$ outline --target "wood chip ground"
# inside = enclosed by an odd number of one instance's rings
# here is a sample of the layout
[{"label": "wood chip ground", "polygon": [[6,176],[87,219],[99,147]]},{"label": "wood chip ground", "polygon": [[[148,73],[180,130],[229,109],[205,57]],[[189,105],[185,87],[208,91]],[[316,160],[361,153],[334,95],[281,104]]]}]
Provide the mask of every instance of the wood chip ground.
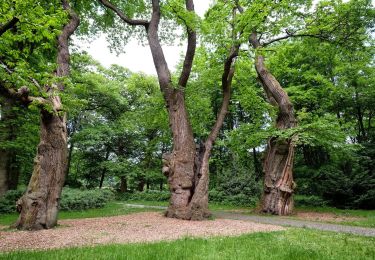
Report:
[{"label": "wood chip ground", "polygon": [[202,221],[187,221],[167,218],[158,212],[145,212],[128,215],[111,217],[64,220],[59,221],[59,227],[50,230],[32,231],[0,231],[0,251],[27,250],[38,250],[58,248],[73,247],[90,246],[102,244],[117,244],[143,242],[150,242],[166,240],[174,240],[185,237],[235,236],[247,233],[258,232],[266,232],[284,230],[285,228],[274,225],[262,224],[238,220],[221,219]]}]

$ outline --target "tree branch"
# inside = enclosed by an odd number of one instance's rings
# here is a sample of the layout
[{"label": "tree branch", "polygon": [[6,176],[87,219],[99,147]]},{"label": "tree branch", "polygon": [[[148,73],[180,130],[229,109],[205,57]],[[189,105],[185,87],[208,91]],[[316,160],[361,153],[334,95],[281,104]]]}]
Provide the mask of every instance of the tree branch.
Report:
[{"label": "tree branch", "polygon": [[[72,9],[69,4],[68,0],[62,0],[62,5],[64,9],[69,13],[70,19],[68,23],[64,26],[62,31],[58,38],[58,43],[57,64],[58,66],[56,72],[56,76],[63,77],[69,75],[70,67],[69,41],[70,36],[74,33],[78,26],[79,26],[80,20],[78,16]],[[60,86],[60,89],[63,89],[63,86]]]},{"label": "tree branch", "polygon": [[300,33],[302,34],[288,33],[287,31],[287,35],[281,36],[277,38],[271,40],[265,43],[261,44],[262,47],[265,47],[273,43],[290,38],[304,37],[308,37],[315,38],[326,41],[328,41],[328,38],[320,34],[314,34]]},{"label": "tree branch", "polygon": [[[182,70],[179,80],[179,86],[184,87],[186,87],[191,71],[195,54],[196,47],[197,41],[196,31],[194,29],[190,28],[187,26],[188,39],[188,43]],[[193,0],[186,0],[186,9],[191,12],[194,12],[194,5]]]},{"label": "tree branch", "polygon": [[18,101],[27,106],[34,102],[34,101],[42,105],[46,105],[51,103],[46,99],[42,97],[37,97],[29,96],[30,92],[30,90],[26,87],[25,86],[18,89],[17,91],[13,89],[10,89],[6,87],[0,82],[0,95],[14,100]]},{"label": "tree branch", "polygon": [[12,28],[16,25],[19,20],[17,17],[13,17],[12,19],[3,25],[0,26],[0,36],[2,36],[2,34],[3,34],[8,30]]},{"label": "tree branch", "polygon": [[163,50],[161,46],[160,41],[158,35],[158,31],[161,13],[160,12],[160,7],[159,0],[152,0],[152,16],[151,20],[147,29],[147,36],[154,63],[155,68],[157,72],[159,83],[164,95],[170,91],[171,81],[171,77],[167,62],[166,61]]},{"label": "tree branch", "polygon": [[135,20],[129,18],[118,8],[107,0],[97,0],[106,7],[110,9],[117,14],[117,16],[125,22],[130,25],[135,26],[139,25],[144,26],[147,28],[150,22],[146,20],[139,20],[135,19]]}]

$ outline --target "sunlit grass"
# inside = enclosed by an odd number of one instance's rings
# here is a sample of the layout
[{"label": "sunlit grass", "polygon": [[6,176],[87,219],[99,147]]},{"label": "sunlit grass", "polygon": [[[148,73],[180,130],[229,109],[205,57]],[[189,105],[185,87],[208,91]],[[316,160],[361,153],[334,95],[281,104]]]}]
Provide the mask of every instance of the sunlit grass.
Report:
[{"label": "sunlit grass", "polygon": [[371,238],[337,233],[317,231],[306,229],[289,229],[284,231],[265,233],[257,233],[235,237],[220,237],[205,239],[195,239],[187,238],[170,242],[162,242],[150,244],[109,245],[92,247],[61,249],[57,250],[16,252],[0,255],[0,258],[13,259],[132,259],[224,259],[305,259],[375,259],[375,238]]}]

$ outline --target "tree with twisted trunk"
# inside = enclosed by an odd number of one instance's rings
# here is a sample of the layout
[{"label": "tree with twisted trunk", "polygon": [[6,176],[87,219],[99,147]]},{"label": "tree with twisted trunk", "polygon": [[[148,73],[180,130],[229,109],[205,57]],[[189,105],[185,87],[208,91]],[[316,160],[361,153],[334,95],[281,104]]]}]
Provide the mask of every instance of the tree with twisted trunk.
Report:
[{"label": "tree with twisted trunk", "polygon": [[[340,45],[349,45],[364,36],[361,28],[368,26],[372,22],[368,12],[371,8],[369,1],[351,1],[344,3],[337,1],[318,3],[313,9],[310,2],[303,3],[295,0],[277,2],[273,1],[255,1],[250,3],[239,0],[233,1],[242,15],[240,19],[240,24],[248,36],[248,42],[255,52],[254,66],[258,77],[270,104],[274,105],[278,110],[275,125],[277,129],[282,130],[297,128],[297,121],[291,100],[279,82],[266,66],[264,53],[269,45],[285,40],[296,38],[310,37]],[[264,186],[261,201],[261,211],[278,215],[288,215],[294,210],[293,195],[296,186],[293,177],[293,164],[297,139],[297,134],[293,134],[287,138],[269,137],[263,163],[264,179]],[[365,19],[358,19],[358,15],[351,13],[352,8],[360,12]],[[342,26],[344,30],[338,30],[338,26]]]},{"label": "tree with twisted trunk", "polygon": [[[34,169],[29,184],[25,193],[17,202],[17,209],[20,214],[18,219],[14,226],[19,229],[35,230],[56,227],[61,192],[65,177],[67,158],[67,142],[66,115],[62,109],[62,103],[58,93],[64,90],[64,85],[60,82],[59,84],[45,87],[47,98],[35,98],[16,92],[8,91],[10,95],[23,98],[24,102],[28,103],[37,100],[40,104],[41,110],[40,133],[40,142],[37,149],[37,154],[34,160]],[[62,7],[68,13],[69,17],[68,23],[64,26],[57,40],[57,69],[55,73],[55,77],[64,77],[69,75],[69,38],[77,28],[79,24],[79,18],[71,8],[67,0],[62,0]]]},{"label": "tree with twisted trunk", "polygon": [[[134,26],[143,26],[146,32],[148,42],[152,55],[160,86],[166,105],[169,117],[169,122],[173,137],[173,150],[169,153],[163,155],[163,173],[167,176],[171,194],[170,204],[166,212],[167,217],[191,220],[201,220],[209,217],[208,202],[209,160],[214,143],[227,113],[230,99],[232,81],[234,73],[234,63],[240,46],[233,45],[226,59],[222,76],[222,91],[223,97],[221,107],[214,125],[206,141],[200,145],[196,145],[191,124],[189,119],[185,101],[185,90],[190,76],[197,43],[197,35],[193,24],[180,17],[185,23],[188,43],[181,73],[177,85],[173,84],[170,71],[163,52],[158,34],[161,15],[160,0],[152,0],[152,14],[150,20],[136,20],[128,18],[117,6],[106,0],[98,0],[102,5],[111,10],[126,24]],[[192,0],[185,0],[186,13],[194,15],[194,5]]]}]

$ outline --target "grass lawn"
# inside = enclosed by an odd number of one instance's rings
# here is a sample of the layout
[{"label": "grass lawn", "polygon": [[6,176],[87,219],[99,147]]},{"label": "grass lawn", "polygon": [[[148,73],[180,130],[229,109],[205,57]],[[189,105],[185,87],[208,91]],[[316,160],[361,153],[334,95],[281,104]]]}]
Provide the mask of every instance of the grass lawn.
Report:
[{"label": "grass lawn", "polygon": [[[96,209],[90,209],[83,211],[59,211],[59,219],[71,219],[88,218],[103,217],[123,215],[133,213],[146,211],[150,211],[150,209],[134,208],[126,207],[121,203],[115,201],[107,204],[105,207]],[[0,216],[0,225],[9,225],[13,223],[17,220],[18,214],[4,214]],[[153,209],[151,210],[155,211],[158,209]]]},{"label": "grass lawn", "polygon": [[338,216],[351,217],[357,217],[364,218],[359,220],[348,221],[337,223],[335,224],[339,224],[357,226],[368,227],[375,228],[375,210],[358,210],[340,209],[328,207],[300,207],[302,208],[297,208],[296,211],[307,211],[325,213],[332,213]]},{"label": "grass lawn", "polygon": [[[353,217],[359,217],[364,219],[342,222],[327,222],[330,223],[357,226],[368,227],[375,228],[375,210],[352,210],[340,209],[329,207],[300,207],[296,208],[296,212],[301,211],[305,212],[307,211],[314,212],[327,213],[331,213],[338,216]],[[259,215],[265,215],[263,214],[259,214],[255,212],[255,208],[246,207],[242,206],[226,205],[211,203],[209,205],[211,211],[232,211],[239,212],[244,214]],[[167,206],[168,204],[167,202],[151,201],[124,201],[125,204],[135,204],[153,206]],[[287,218],[300,219],[293,216],[291,216]],[[270,214],[266,216],[271,216]]]},{"label": "grass lawn", "polygon": [[[59,214],[59,219],[89,218],[98,217],[114,216],[146,211],[155,211],[159,209],[133,208],[124,206],[124,204],[136,204],[152,206],[167,206],[169,202],[157,201],[114,201],[107,204],[105,207],[97,209],[91,209],[83,211],[61,211]],[[337,224],[358,226],[375,228],[375,210],[347,210],[325,207],[318,208],[318,207],[313,208],[309,207],[296,208],[296,211],[306,211],[328,213],[332,213],[338,216],[359,217],[364,219],[337,223],[338,222],[331,222]],[[245,207],[241,206],[225,205],[210,203],[210,209],[213,211],[237,211],[246,214],[258,214],[254,212],[254,208]],[[0,216],[0,225],[9,225],[16,221],[18,214],[4,214]],[[295,215],[290,217],[291,218],[296,219]]]},{"label": "grass lawn", "polygon": [[219,237],[207,239],[197,239],[187,238],[170,242],[163,242],[148,244],[109,245],[81,248],[74,248],[54,250],[26,252],[19,251],[8,253],[0,254],[0,258],[13,259],[125,259],[218,259],[300,259],[375,259],[375,238],[371,238],[351,235],[317,231],[306,229],[289,229],[285,231],[266,233],[255,233],[238,237]]}]

